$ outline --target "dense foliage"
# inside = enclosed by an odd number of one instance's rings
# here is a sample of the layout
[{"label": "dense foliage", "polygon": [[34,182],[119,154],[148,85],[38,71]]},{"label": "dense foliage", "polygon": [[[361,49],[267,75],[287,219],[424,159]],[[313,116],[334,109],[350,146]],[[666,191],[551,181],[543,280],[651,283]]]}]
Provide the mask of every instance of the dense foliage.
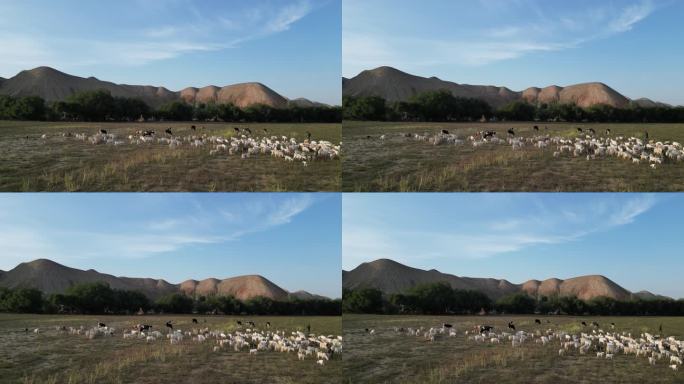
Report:
[{"label": "dense foliage", "polygon": [[385,99],[378,97],[351,97],[347,96],[343,98],[343,118],[349,120],[396,121],[400,120],[423,121],[470,121],[479,119],[484,115],[489,117],[492,113],[491,107],[485,102],[477,99],[457,97],[445,90],[430,92],[420,93],[407,102],[386,103]]},{"label": "dense foliage", "polygon": [[451,314],[476,314],[482,312],[516,314],[610,315],[621,315],[638,316],[642,315],[659,316],[684,316],[684,300],[660,299],[647,300],[637,299],[626,301],[620,301],[604,297],[600,297],[586,301],[571,296],[533,297],[523,293],[517,293],[503,297],[494,302],[482,292],[466,290],[452,289],[446,282],[417,285],[406,293],[385,295],[380,290],[369,288],[343,291],[342,310],[346,313],[392,314],[428,314],[432,315]]},{"label": "dense foliage", "polygon": [[142,116],[147,119],[179,121],[217,121],[240,122],[322,122],[341,122],[343,110],[339,107],[318,106],[306,107],[290,106],[286,108],[275,108],[264,105],[254,105],[243,109],[231,104],[200,103],[193,105],[177,101],[165,104],[154,110],[143,101],[136,98],[115,97],[105,90],[77,92],[65,101],[47,103],[42,98],[33,96],[17,98],[0,94],[0,120],[42,120],[55,121],[59,120],[80,121],[135,121]]},{"label": "dense foliage", "polygon": [[257,297],[243,302],[231,296],[200,296],[195,298],[177,293],[162,297],[153,302],[142,292],[113,289],[105,282],[75,284],[63,294],[44,295],[41,291],[34,289],[14,289],[0,288],[0,312],[27,313],[129,314],[136,313],[141,309],[146,312],[151,311],[162,313],[188,314],[190,313],[240,315],[341,315],[341,300],[329,300],[325,299],[277,301],[262,297]]},{"label": "dense foliage", "polygon": [[343,101],[343,118],[347,120],[390,121],[476,121],[482,118],[509,121],[543,121],[637,123],[684,123],[684,107],[671,107],[661,106],[646,108],[635,105],[625,108],[617,108],[607,105],[597,105],[587,108],[582,108],[574,104],[563,104],[557,103],[533,105],[522,101],[515,101],[496,110],[484,101],[478,99],[455,97],[447,90],[422,92],[409,101],[389,103],[381,97],[356,97],[344,96]]}]

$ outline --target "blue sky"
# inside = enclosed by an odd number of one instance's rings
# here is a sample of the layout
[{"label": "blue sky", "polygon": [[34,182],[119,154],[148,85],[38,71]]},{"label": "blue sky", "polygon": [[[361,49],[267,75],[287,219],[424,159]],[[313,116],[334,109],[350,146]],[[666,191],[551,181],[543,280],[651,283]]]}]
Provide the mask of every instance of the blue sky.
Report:
[{"label": "blue sky", "polygon": [[681,281],[684,268],[682,226],[684,198],[681,194],[591,194],[565,193],[535,194],[531,193],[417,194],[353,194],[343,195],[343,269],[349,270],[364,262],[386,257],[417,268],[432,269],[461,276],[504,278],[514,283],[521,283],[530,279],[564,278],[601,273],[631,291],[647,290],[677,298],[684,298],[684,285],[675,283]]},{"label": "blue sky", "polygon": [[577,0],[569,1],[551,0],[440,0],[402,1],[399,7],[394,0],[343,0],[343,76],[351,77],[366,69],[387,65],[422,76],[433,76],[460,83],[502,85],[518,91],[531,86],[565,85],[594,81],[604,82],[630,98],[646,97],[673,104],[684,104],[684,94],[680,91],[684,81],[684,50],[680,48],[684,37],[684,24],[680,21],[684,11],[684,2],[672,0]]},{"label": "blue sky", "polygon": [[289,98],[303,97],[331,104],[339,104],[341,99],[341,0],[132,0],[104,1],[70,0],[59,1],[39,0],[12,1],[2,0],[0,6],[0,77],[8,78],[23,70],[45,65],[71,74],[121,83],[164,86],[175,91],[189,86],[226,85],[240,82],[260,81]]},{"label": "blue sky", "polygon": [[79,269],[93,269],[118,276],[162,278],[176,284],[187,279],[222,278],[248,274],[260,274],[289,291],[303,290],[332,297],[339,297],[341,293],[341,224],[340,220],[341,194],[252,193],[204,194],[147,194],[143,193],[83,194],[0,194],[0,269],[7,271],[19,263],[39,258],[46,258]]}]

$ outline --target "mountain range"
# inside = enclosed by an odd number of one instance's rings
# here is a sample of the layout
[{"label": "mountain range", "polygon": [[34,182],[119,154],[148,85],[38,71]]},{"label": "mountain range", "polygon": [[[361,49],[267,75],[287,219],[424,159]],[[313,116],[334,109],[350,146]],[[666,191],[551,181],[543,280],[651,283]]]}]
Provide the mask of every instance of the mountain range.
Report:
[{"label": "mountain range", "polygon": [[455,289],[481,291],[494,300],[513,293],[524,292],[532,296],[576,296],[580,299],[587,300],[602,296],[620,300],[628,300],[632,298],[650,299],[665,298],[646,291],[632,293],[604,276],[598,275],[583,276],[571,278],[564,280],[553,278],[542,281],[536,280],[530,280],[521,284],[514,284],[504,279],[461,277],[440,272],[434,269],[430,270],[423,270],[407,266],[389,259],[381,259],[361,264],[350,271],[342,271],[343,289],[372,288],[378,289],[387,294],[402,293],[419,284],[445,282]]},{"label": "mountain range", "polygon": [[479,99],[487,102],[495,109],[515,101],[525,101],[532,104],[567,103],[574,103],[584,108],[599,104],[604,104],[619,108],[624,108],[634,104],[644,107],[669,106],[666,104],[658,103],[645,98],[631,100],[603,83],[597,82],[579,84],[562,87],[554,85],[543,88],[531,87],[521,91],[514,91],[504,87],[496,86],[460,84],[435,77],[426,78],[409,74],[388,66],[384,66],[370,70],[366,70],[351,79],[343,78],[343,95],[356,97],[367,96],[379,96],[390,102],[407,101],[419,93],[444,89],[449,90],[454,96]]},{"label": "mountain range", "polygon": [[200,88],[189,87],[179,91],[172,91],[164,87],[120,84],[100,80],[94,77],[86,78],[70,75],[49,67],[40,67],[29,70],[25,70],[8,79],[0,79],[0,94],[8,95],[16,97],[31,96],[39,96],[49,102],[66,100],[70,96],[77,92],[98,90],[102,89],[110,91],[113,96],[133,98],[139,98],[152,107],[156,108],[166,103],[174,101],[184,101],[191,104],[200,103],[232,103],[241,108],[256,104],[263,104],[277,108],[282,108],[291,105],[305,107],[326,105],[301,98],[290,100],[263,84],[256,82],[252,82],[229,85],[222,87],[212,85]]},{"label": "mountain range", "polygon": [[11,270],[7,271],[0,271],[0,287],[13,288],[35,288],[49,294],[54,293],[64,293],[67,289],[75,284],[83,283],[102,282],[108,283],[112,289],[136,290],[141,292],[153,299],[172,293],[183,293],[189,296],[230,295],[242,300],[246,300],[259,296],[281,301],[290,298],[296,298],[305,300],[326,298],[305,291],[289,292],[260,275],[252,275],[232,277],[221,280],[210,278],[199,281],[195,280],[188,280],[178,284],[172,284],[162,279],[119,277],[98,272],[92,269],[82,270],[68,267],[47,259],[39,259],[29,262],[21,263]]}]

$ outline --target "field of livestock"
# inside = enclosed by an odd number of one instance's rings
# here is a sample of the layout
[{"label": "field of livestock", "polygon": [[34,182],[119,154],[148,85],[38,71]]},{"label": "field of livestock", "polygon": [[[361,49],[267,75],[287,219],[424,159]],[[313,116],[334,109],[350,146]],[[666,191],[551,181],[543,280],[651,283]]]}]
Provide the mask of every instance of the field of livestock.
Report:
[{"label": "field of livestock", "polygon": [[0,121],[0,191],[266,191],[339,191],[341,167],[339,148],[341,137],[341,124],[249,124],[215,123],[72,123]]},{"label": "field of livestock", "polygon": [[[684,381],[684,368],[676,360],[681,360],[684,335],[684,319],[671,317],[628,317],[504,316],[399,316],[343,315],[345,347],[344,367],[349,383],[643,383],[672,383]],[[481,325],[494,326],[491,331],[481,334],[477,328]],[[510,321],[516,330],[508,327]]]},{"label": "field of livestock", "polygon": [[[342,191],[543,191],[684,191],[684,152],[680,143],[684,143],[684,124],[593,124],[561,123],[427,123],[355,122],[345,121],[343,131],[344,151],[343,156]],[[495,136],[483,135],[486,131],[496,132]],[[513,127],[513,136],[507,131]]]},{"label": "field of livestock", "polygon": [[[250,318],[222,316],[196,317],[197,323],[193,323],[191,316],[84,316],[62,315],[22,315],[0,314],[0,378],[3,383],[160,383],[338,383],[342,383],[341,342],[337,337],[341,335],[341,317],[256,317]],[[138,332],[138,324],[151,325],[150,329]],[[310,335],[302,336],[307,330],[310,325]],[[294,349],[289,351],[283,350],[285,345]],[[173,330],[165,326],[170,320]],[[254,327],[247,322],[254,321]]]}]

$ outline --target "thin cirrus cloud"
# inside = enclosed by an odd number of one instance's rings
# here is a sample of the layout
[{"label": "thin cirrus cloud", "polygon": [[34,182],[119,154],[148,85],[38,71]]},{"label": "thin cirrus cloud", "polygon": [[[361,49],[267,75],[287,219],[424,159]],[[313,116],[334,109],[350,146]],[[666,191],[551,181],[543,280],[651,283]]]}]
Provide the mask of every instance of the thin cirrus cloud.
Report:
[{"label": "thin cirrus cloud", "polygon": [[[14,5],[6,4],[1,6],[5,25],[0,26],[0,68],[4,74],[10,75],[28,67],[49,64],[56,67],[69,68],[102,64],[126,66],[138,66],[200,52],[220,51],[237,48],[250,41],[263,38],[289,30],[292,26],[313,11],[316,6],[311,0],[297,0],[289,3],[262,1],[228,10],[218,10],[214,12],[197,7],[194,1],[163,1],[164,7],[158,7],[154,4],[138,4],[138,12],[150,14],[149,26],[140,29],[131,22],[115,27],[104,22],[91,36],[83,33],[74,34],[69,31],[53,31],[54,27],[36,27],[40,25],[52,25],[52,16],[38,12],[33,17],[34,23],[25,23],[27,8],[18,3]],[[167,15],[172,19],[178,19],[177,14],[182,11],[187,17],[175,24],[163,21],[160,16]],[[70,24],[79,25],[78,12],[70,15]]]},{"label": "thin cirrus cloud", "polygon": [[[468,66],[482,66],[535,53],[559,51],[580,47],[587,42],[630,31],[638,23],[656,11],[657,5],[651,0],[639,0],[597,4],[593,2],[588,6],[571,3],[563,5],[532,0],[505,1],[489,0],[465,4],[461,2],[451,4],[456,9],[446,10],[437,7],[443,14],[430,14],[428,10],[434,2],[426,4],[408,20],[400,7],[393,7],[381,2],[374,7],[359,0],[348,0],[343,9],[343,71],[345,76],[353,76],[362,70],[384,65],[390,65],[416,72],[421,67],[446,64]],[[371,21],[382,13],[382,29]],[[429,15],[432,22],[425,22]],[[445,4],[436,2],[441,8]],[[427,14],[421,19],[422,12]]]},{"label": "thin cirrus cloud", "polygon": [[[76,260],[84,260],[93,257],[139,259],[181,251],[196,252],[198,247],[235,244],[251,235],[263,233],[289,224],[316,203],[316,198],[304,193],[287,197],[271,198],[266,196],[256,198],[227,200],[214,204],[203,201],[190,204],[185,200],[182,204],[191,205],[182,210],[182,214],[172,215],[157,211],[146,214],[144,220],[138,217],[132,218],[133,214],[119,214],[113,219],[109,213],[78,214],[78,219],[71,223],[55,223],[54,218],[57,213],[51,214],[23,206],[13,207],[11,198],[0,204],[5,210],[5,214],[0,216],[0,269],[11,268],[18,263],[38,258],[47,258],[64,263]],[[61,209],[71,209],[65,204]]]},{"label": "thin cirrus cloud", "polygon": [[[513,253],[539,246],[559,246],[633,223],[637,218],[650,210],[658,201],[653,195],[646,194],[628,198],[623,201],[613,201],[609,198],[599,198],[582,200],[575,203],[568,199],[562,205],[542,199],[531,205],[532,199],[514,200],[506,204],[507,208],[485,209],[485,201],[469,202],[475,205],[483,205],[482,211],[463,213],[459,207],[449,207],[460,199],[453,199],[442,208],[437,209],[434,216],[419,212],[416,207],[425,207],[416,196],[409,197],[404,204],[394,201],[391,208],[378,203],[378,209],[371,209],[375,204],[368,200],[360,207],[355,200],[371,199],[367,197],[346,197],[343,206],[343,267],[350,270],[361,263],[381,258],[388,258],[410,265],[421,264],[425,261],[430,260],[427,264],[448,260],[484,259]],[[459,217],[454,222],[439,217]]]}]

